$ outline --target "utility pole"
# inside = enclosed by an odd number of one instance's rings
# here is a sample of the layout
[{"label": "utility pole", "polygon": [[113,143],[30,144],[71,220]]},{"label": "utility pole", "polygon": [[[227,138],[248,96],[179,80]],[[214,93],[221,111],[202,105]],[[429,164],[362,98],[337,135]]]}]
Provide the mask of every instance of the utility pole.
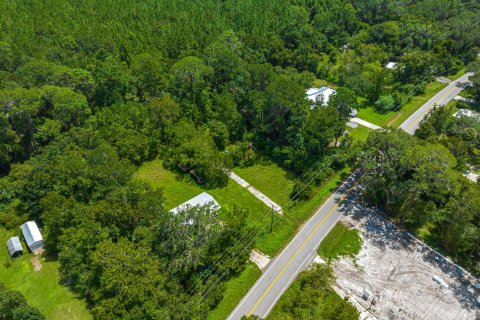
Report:
[{"label": "utility pole", "polygon": [[274,216],[274,212],[273,203],[271,206],[271,219],[270,234],[273,230],[273,226]]}]

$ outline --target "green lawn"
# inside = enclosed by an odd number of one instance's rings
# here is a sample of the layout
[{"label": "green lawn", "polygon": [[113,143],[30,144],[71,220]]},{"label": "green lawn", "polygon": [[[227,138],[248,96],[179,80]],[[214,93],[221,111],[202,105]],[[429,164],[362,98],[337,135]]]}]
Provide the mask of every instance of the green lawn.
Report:
[{"label": "green lawn", "polygon": [[[28,304],[37,308],[49,319],[55,320],[57,319],[74,320],[93,319],[86,308],[86,303],[78,298],[65,287],[59,284],[58,261],[42,261],[42,270],[38,272],[33,271],[33,267],[30,261],[33,255],[25,252],[21,257],[10,260],[5,243],[10,236],[15,235],[11,232],[8,232],[4,229],[0,229],[0,242],[3,244],[0,253],[1,264],[0,267],[0,281],[6,285],[9,289],[21,292],[27,300]],[[21,236],[20,227],[15,234]],[[9,267],[6,261],[11,261]],[[24,249],[27,248],[24,242],[23,244]]]},{"label": "green lawn", "polygon": [[459,70],[456,74],[446,76],[444,77],[451,80],[455,80],[462,76],[467,72],[466,68],[463,68]]},{"label": "green lawn", "polygon": [[347,131],[354,141],[355,142],[362,142],[366,141],[371,130],[371,129],[361,125],[358,125],[357,128],[355,128],[347,127]]},{"label": "green lawn", "polygon": [[343,224],[339,222],[335,226],[325,238],[321,243],[318,250],[319,255],[326,259],[336,259],[341,256],[355,256],[361,250],[362,241],[356,229],[350,229]]},{"label": "green lawn", "polygon": [[374,106],[366,106],[368,107],[358,109],[358,117],[372,123],[383,127],[388,126],[396,128],[410,116],[419,108],[441,90],[448,85],[437,82],[432,82],[427,85],[425,94],[413,97],[411,101],[405,105],[397,112],[390,111],[382,114],[376,112]]},{"label": "green lawn", "polygon": [[248,262],[248,264],[242,273],[237,277],[232,279],[226,283],[226,289],[224,293],[224,297],[217,307],[208,315],[208,320],[221,320],[226,319],[233,310],[238,303],[254,284],[261,275],[262,273],[256,265],[252,262]]}]

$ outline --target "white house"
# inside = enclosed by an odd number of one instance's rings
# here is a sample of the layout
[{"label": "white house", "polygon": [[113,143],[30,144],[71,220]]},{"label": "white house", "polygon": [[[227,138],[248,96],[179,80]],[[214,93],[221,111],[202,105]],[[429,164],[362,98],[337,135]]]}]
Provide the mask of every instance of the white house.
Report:
[{"label": "white house", "polygon": [[20,226],[27,244],[32,252],[33,252],[44,247],[44,243],[43,238],[38,228],[36,223],[33,221],[29,221]]},{"label": "white house", "polygon": [[8,239],[6,243],[10,256],[14,257],[15,256],[19,255],[23,252],[23,248],[21,244],[20,239],[16,236]]},{"label": "white house", "polygon": [[397,63],[395,62],[388,62],[385,66],[386,69],[392,70],[397,68]]},{"label": "white house", "polygon": [[213,212],[217,211],[221,208],[217,201],[209,194],[205,192],[204,192],[189,200],[170,210],[169,212],[176,214],[181,211],[187,209],[198,206],[204,206],[208,205],[209,206],[211,211]]},{"label": "white house", "polygon": [[322,105],[327,105],[331,95],[336,93],[336,91],[328,87],[324,86],[320,88],[310,88],[306,91],[307,97],[310,100],[314,102],[323,101]]}]

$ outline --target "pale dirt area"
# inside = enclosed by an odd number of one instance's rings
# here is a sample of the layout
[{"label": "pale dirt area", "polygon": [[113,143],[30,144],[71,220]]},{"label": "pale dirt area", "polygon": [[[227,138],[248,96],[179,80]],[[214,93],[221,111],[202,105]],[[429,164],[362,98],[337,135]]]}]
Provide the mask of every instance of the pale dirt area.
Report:
[{"label": "pale dirt area", "polygon": [[271,259],[269,256],[265,255],[258,251],[254,250],[253,249],[250,255],[250,261],[254,262],[259,268],[259,269],[263,271],[266,266],[268,265],[271,260]]},{"label": "pale dirt area", "polygon": [[[372,318],[383,319],[468,320],[480,319],[480,290],[473,287],[479,280],[451,262],[405,232],[398,229],[390,222],[370,209],[366,209],[360,205],[356,205],[341,219],[346,223],[358,229],[362,235],[364,241],[360,252],[355,259],[343,258],[332,263],[337,280],[336,287],[370,312]],[[449,288],[443,288],[432,279],[435,274],[446,282]],[[366,301],[363,297],[366,289],[371,294]]]}]

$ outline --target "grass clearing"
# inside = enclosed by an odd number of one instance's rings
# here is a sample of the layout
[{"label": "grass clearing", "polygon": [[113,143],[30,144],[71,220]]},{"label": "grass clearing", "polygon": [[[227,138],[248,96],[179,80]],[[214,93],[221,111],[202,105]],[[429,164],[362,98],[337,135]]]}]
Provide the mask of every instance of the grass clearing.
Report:
[{"label": "grass clearing", "polygon": [[436,82],[432,82],[427,85],[425,93],[421,95],[413,97],[412,100],[405,105],[397,112],[390,111],[385,113],[378,113],[373,106],[369,106],[358,109],[358,117],[372,123],[383,127],[387,126],[394,127],[398,127],[419,108],[441,90],[447,86],[447,84]]},{"label": "grass clearing", "polygon": [[237,277],[233,278],[226,282],[226,289],[223,296],[224,297],[217,307],[208,315],[208,320],[221,320],[226,319],[231,312],[236,306],[243,297],[250,289],[261,275],[262,273],[256,265],[252,262],[248,262],[247,266],[241,274]]},{"label": "grass clearing", "polygon": [[445,78],[452,80],[455,80],[462,76],[467,72],[466,68],[463,68],[461,69],[456,73],[452,75],[445,76]]},{"label": "grass clearing", "polygon": [[[36,307],[45,315],[47,319],[57,320],[88,320],[92,318],[87,309],[85,301],[78,298],[65,287],[59,284],[59,273],[58,268],[60,264],[56,261],[46,261],[42,258],[42,270],[38,272],[33,271],[33,267],[29,260],[33,257],[33,254],[25,253],[26,245],[23,241],[24,254],[17,258],[10,260],[5,243],[10,236],[16,235],[21,236],[20,227],[15,234],[2,228],[0,231],[0,241],[3,245],[0,254],[1,263],[0,268],[0,280],[9,289],[21,292],[24,296],[29,305]],[[11,260],[10,267],[5,263]]]},{"label": "grass clearing", "polygon": [[357,142],[362,142],[366,141],[368,137],[371,130],[371,129],[361,125],[359,125],[355,128],[348,127],[347,130],[349,134],[349,136],[351,136],[354,142],[359,143]]},{"label": "grass clearing", "polygon": [[326,259],[336,259],[342,256],[348,256],[352,257],[356,255],[360,251],[362,244],[362,240],[358,234],[358,230],[354,229],[350,229],[342,223],[338,222],[334,227],[321,243],[318,250],[319,255]]}]

